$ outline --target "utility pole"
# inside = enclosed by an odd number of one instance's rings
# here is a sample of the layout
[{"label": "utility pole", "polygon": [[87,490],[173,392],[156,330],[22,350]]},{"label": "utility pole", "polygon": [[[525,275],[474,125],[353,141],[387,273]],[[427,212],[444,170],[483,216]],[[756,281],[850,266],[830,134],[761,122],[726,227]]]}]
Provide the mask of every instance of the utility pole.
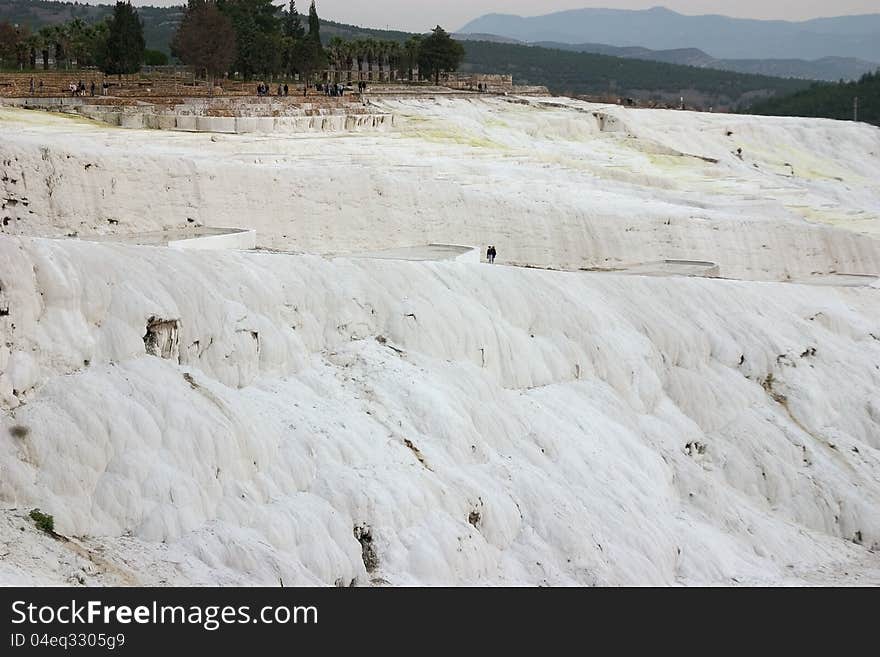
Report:
[{"label": "utility pole", "polygon": [[859,99],[856,95],[854,98],[853,115],[854,119],[853,117],[854,122],[858,122],[858,103]]}]

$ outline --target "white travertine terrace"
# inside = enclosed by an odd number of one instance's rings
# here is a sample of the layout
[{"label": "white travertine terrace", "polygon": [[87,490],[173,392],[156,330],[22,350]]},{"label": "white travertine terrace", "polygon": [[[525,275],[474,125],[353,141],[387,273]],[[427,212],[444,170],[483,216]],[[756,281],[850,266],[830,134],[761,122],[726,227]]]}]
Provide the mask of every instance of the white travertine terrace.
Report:
[{"label": "white travertine terrace", "polygon": [[[880,129],[840,122],[635,110],[565,101],[510,99],[381,100],[381,109],[396,114],[394,129],[381,134],[213,135],[115,129],[47,113],[0,110],[0,429],[0,583],[121,584],[723,584],[880,583],[880,287],[870,278],[880,272]],[[255,230],[259,250],[187,251],[137,243],[137,233],[174,235],[197,225]],[[418,260],[416,244],[497,245],[500,264]],[[38,533],[26,516],[35,506],[52,515],[65,542]]]}]

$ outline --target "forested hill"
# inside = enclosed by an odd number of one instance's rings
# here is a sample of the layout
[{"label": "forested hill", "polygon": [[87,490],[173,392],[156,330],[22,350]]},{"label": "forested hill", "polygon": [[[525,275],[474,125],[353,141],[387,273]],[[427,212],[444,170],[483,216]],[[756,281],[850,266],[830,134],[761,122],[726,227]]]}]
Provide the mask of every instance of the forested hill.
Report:
[{"label": "forested hill", "polygon": [[[111,16],[113,4],[94,5],[48,0],[0,0],[0,21],[27,26],[34,31],[44,26],[66,22],[74,18],[79,18],[89,23],[97,22]],[[147,48],[158,50],[170,55],[170,42],[183,14],[185,0],[181,0],[180,7],[157,7],[141,6],[135,7],[143,22]],[[322,20],[321,25],[322,40],[328,40],[335,35],[347,39],[372,37],[387,40],[404,41],[413,35],[407,32],[364,28]],[[303,23],[307,25],[307,17],[302,15]]]},{"label": "forested hill", "polygon": [[819,117],[843,120],[853,120],[854,98],[859,98],[859,120],[880,126],[880,70],[876,73],[865,75],[857,82],[830,84],[814,84],[808,88],[787,96],[770,99],[755,105],[750,111],[759,114],[790,116]]},{"label": "forested hill", "polygon": [[[494,42],[466,41],[463,71],[512,74],[516,83],[544,85],[556,93],[596,95],[608,94],[676,103],[682,94],[687,103],[701,107],[745,107],[757,99],[794,92],[809,85],[809,81],[785,79],[657,62]],[[0,20],[27,26],[34,30],[48,24],[57,24],[78,17],[88,22],[96,22],[110,15],[112,5],[92,5],[44,0],[0,0]],[[168,53],[170,41],[182,16],[182,7],[137,7],[143,23],[147,47]],[[412,35],[406,32],[370,29],[322,20],[321,35],[325,42],[337,35],[345,39],[365,38],[404,41]]]},{"label": "forested hill", "polygon": [[[0,0],[0,21],[29,27],[33,31],[47,25],[59,24],[78,18],[88,23],[95,23],[109,17],[113,10],[113,3],[102,5],[89,5],[71,2],[60,2],[45,0]],[[171,38],[182,17],[185,1],[178,7],[136,7],[144,26],[144,35],[147,48],[169,53]]]},{"label": "forested hill", "polygon": [[774,95],[784,95],[807,87],[811,82],[797,79],[787,79],[678,65],[659,62],[486,41],[465,41],[466,52],[464,70],[470,70],[512,74],[516,81],[523,84],[544,84],[554,92],[572,95],[599,95],[608,93],[660,100],[677,100],[680,94],[687,96],[686,102],[707,107],[747,106],[753,99]]}]

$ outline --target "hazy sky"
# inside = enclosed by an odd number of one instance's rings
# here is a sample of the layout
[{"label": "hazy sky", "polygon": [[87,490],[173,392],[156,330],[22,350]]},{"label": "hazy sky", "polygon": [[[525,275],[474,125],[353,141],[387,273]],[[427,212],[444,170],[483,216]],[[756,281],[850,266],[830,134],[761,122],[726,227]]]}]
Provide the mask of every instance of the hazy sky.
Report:
[{"label": "hazy sky", "polygon": [[[593,7],[640,9],[661,5],[685,14],[720,14],[739,17],[770,19],[800,20],[823,16],[835,16],[849,14],[880,13],[880,0],[615,0],[334,0],[316,0],[319,15],[332,20],[372,27],[388,27],[411,31],[426,31],[439,23],[449,30],[456,30],[472,19],[489,12],[525,15],[538,15],[566,9]],[[133,0],[134,5],[173,5],[184,4],[184,0]],[[310,0],[297,0],[297,7],[303,14],[307,11]],[[109,0],[87,0],[90,4],[111,2]],[[287,0],[276,0],[276,4],[286,3]]]}]

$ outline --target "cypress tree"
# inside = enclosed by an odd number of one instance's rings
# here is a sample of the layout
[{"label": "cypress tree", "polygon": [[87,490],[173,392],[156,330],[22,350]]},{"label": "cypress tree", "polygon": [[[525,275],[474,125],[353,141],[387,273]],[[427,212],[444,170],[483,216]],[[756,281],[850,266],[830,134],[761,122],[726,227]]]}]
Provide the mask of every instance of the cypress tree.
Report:
[{"label": "cypress tree", "polygon": [[320,39],[320,20],[318,16],[314,0],[312,0],[309,11],[308,24],[309,22],[309,32],[302,48],[299,49],[299,53],[297,65],[307,79],[311,78],[315,71],[319,71],[327,65],[327,58],[322,46]]},{"label": "cypress tree", "polygon": [[295,0],[290,0],[288,11],[284,14],[283,27],[284,36],[290,38],[297,40],[301,40],[305,38],[306,33],[297,10]]},{"label": "cypress tree", "polygon": [[309,15],[308,19],[309,27],[309,36],[315,43],[320,45],[321,42],[320,37],[320,21],[317,12],[315,2],[316,1],[312,0],[309,10]]},{"label": "cypress tree", "polygon": [[118,1],[115,6],[113,13],[108,22],[108,32],[99,59],[100,68],[107,74],[127,74],[137,72],[144,58],[145,46],[143,31],[143,25],[137,12],[129,2]]}]

